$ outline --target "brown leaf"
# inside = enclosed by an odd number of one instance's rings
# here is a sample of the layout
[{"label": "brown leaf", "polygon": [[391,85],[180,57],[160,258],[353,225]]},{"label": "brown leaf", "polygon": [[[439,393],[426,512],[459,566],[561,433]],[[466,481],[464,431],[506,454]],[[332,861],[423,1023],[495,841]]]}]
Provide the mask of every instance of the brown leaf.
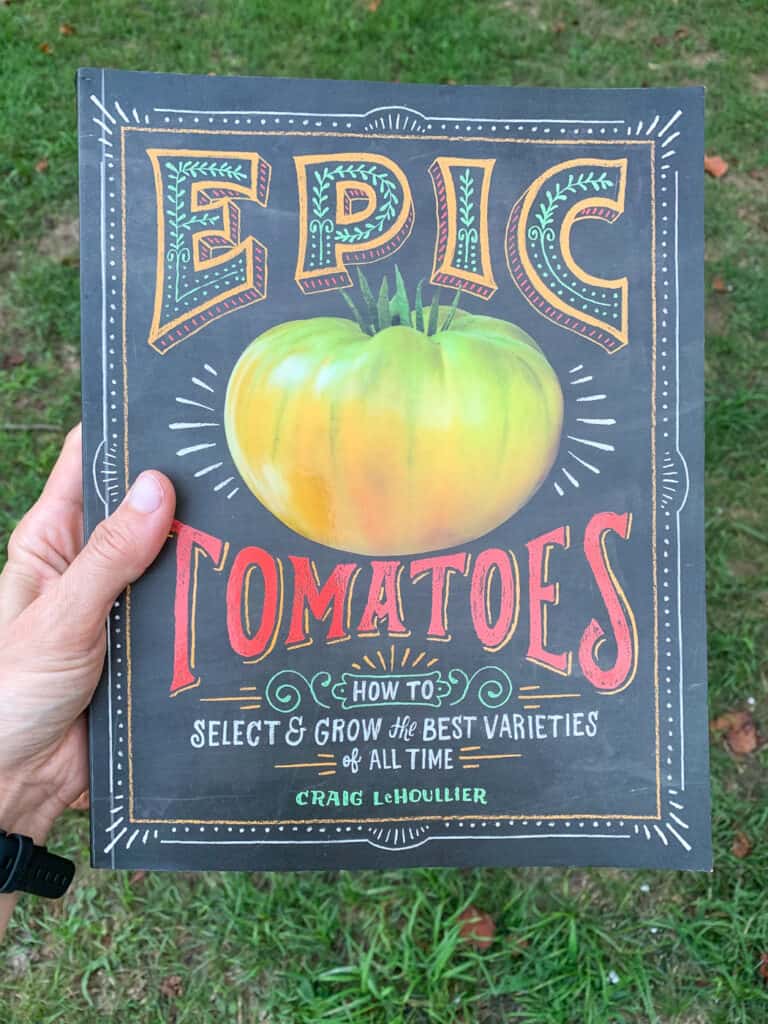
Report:
[{"label": "brown leaf", "polygon": [[132,873],[129,880],[129,884],[134,887],[142,883],[145,879],[147,875],[147,870],[137,870]]},{"label": "brown leaf", "polygon": [[468,906],[459,916],[458,920],[462,922],[459,933],[462,938],[470,942],[473,947],[480,951],[487,949],[491,944],[495,935],[496,927],[492,917],[488,914],[480,911],[473,906]]},{"label": "brown leaf", "polygon": [[561,34],[566,29],[566,25],[564,21],[560,19],[555,22],[552,27],[553,34]]},{"label": "brown leaf", "polygon": [[162,979],[159,988],[160,994],[165,997],[171,999],[180,997],[183,993],[182,978],[178,975],[171,975]]},{"label": "brown leaf", "polygon": [[46,42],[40,44],[39,47],[40,52],[45,53],[43,54],[49,55],[53,54],[54,50],[50,43]]},{"label": "brown leaf", "polygon": [[63,36],[69,36],[74,35],[76,31],[75,27],[70,24],[65,22],[59,26],[59,33]]},{"label": "brown leaf", "polygon": [[725,739],[727,745],[731,752],[737,755],[744,755],[754,752],[757,748],[759,739],[753,717],[746,711],[732,711],[724,714],[712,721],[711,727],[714,731],[726,733]]},{"label": "brown leaf", "polygon": [[677,41],[681,41],[687,38],[690,34],[690,29],[685,26],[680,26],[674,33],[674,39]]},{"label": "brown leaf", "polygon": [[368,0],[367,8],[369,12],[374,13],[378,10],[379,6],[380,6],[381,0]]},{"label": "brown leaf", "polygon": [[729,292],[727,291],[731,290],[721,275],[717,275],[713,278],[712,285],[713,292],[721,293]]},{"label": "brown leaf", "polygon": [[749,721],[745,722],[742,726],[736,729],[729,730],[726,736],[726,742],[731,752],[737,755],[744,755],[752,753],[756,750],[759,744],[759,739],[754,722],[750,717]]},{"label": "brown leaf", "polygon": [[24,364],[26,360],[25,354],[18,350],[13,350],[4,354],[0,363],[0,367],[4,370]]},{"label": "brown leaf", "polygon": [[666,45],[668,41],[666,37],[662,35],[657,35],[651,38],[651,44],[655,47],[662,47]]},{"label": "brown leaf", "polygon": [[741,711],[728,711],[717,717],[710,722],[710,730],[717,732],[722,732],[730,729],[743,723],[744,719],[748,717],[748,713]]},{"label": "brown leaf", "polygon": [[706,173],[713,177],[718,179],[723,177],[728,172],[728,163],[719,155],[705,156],[704,162],[704,166]]},{"label": "brown leaf", "polygon": [[764,982],[768,983],[768,952],[763,952],[760,956],[760,960],[758,966],[758,974]]},{"label": "brown leaf", "polygon": [[751,852],[753,848],[753,844],[749,837],[742,831],[736,831],[731,849],[734,856],[740,859],[747,857]]},{"label": "brown leaf", "polygon": [[49,166],[48,158],[41,158],[35,165],[35,169],[37,173],[43,173],[47,171]]}]

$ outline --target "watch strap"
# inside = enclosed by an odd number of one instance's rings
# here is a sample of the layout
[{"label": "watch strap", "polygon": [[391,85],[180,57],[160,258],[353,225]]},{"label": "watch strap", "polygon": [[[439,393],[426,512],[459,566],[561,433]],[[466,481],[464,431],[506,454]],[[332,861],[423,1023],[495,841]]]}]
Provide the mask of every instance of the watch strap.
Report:
[{"label": "watch strap", "polygon": [[23,891],[48,898],[59,898],[66,892],[74,876],[75,866],[72,861],[49,852],[45,846],[37,846],[30,837],[13,833],[6,833],[0,830],[0,894]]}]

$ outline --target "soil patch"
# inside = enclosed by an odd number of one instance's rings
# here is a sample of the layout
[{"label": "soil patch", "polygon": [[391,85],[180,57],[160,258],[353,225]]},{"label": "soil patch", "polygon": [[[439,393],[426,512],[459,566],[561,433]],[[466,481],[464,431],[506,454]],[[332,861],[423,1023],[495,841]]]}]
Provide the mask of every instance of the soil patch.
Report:
[{"label": "soil patch", "polygon": [[49,231],[43,236],[38,245],[38,252],[60,263],[73,264],[79,262],[79,218],[76,217],[60,221]]}]

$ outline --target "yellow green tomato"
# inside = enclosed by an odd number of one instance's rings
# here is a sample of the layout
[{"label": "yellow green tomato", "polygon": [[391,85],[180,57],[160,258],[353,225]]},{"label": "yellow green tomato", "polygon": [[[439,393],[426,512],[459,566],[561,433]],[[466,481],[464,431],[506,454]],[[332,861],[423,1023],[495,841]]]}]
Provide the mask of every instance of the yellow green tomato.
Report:
[{"label": "yellow green tomato", "polygon": [[[367,335],[353,319],[321,317],[283,323],[266,331],[247,347],[232,372],[226,396],[225,425],[230,451],[243,480],[263,505],[296,533],[331,547],[368,555],[409,554],[459,545],[483,535],[509,518],[531,498],[550,470],[559,448],[564,403],[557,376],[535,341],[511,322],[458,310],[447,328],[431,335],[403,323]],[[449,316],[449,307],[440,307],[440,324]]]}]

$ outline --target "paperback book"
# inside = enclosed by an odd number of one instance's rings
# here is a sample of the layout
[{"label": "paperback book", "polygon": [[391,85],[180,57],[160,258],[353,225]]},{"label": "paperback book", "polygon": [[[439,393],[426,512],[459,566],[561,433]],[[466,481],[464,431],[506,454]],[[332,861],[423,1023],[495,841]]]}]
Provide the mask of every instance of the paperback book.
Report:
[{"label": "paperback book", "polygon": [[105,673],[90,712],[92,861],[96,867],[169,870],[391,868],[421,865],[569,865],[709,869],[711,865],[707,745],[703,523],[703,91],[699,89],[559,90],[172,75],[83,68],[78,75],[82,277],[82,351],[86,532],[114,510],[139,472],[154,467],[171,477],[177,492],[176,519],[156,564],[117,601],[109,618]]}]

